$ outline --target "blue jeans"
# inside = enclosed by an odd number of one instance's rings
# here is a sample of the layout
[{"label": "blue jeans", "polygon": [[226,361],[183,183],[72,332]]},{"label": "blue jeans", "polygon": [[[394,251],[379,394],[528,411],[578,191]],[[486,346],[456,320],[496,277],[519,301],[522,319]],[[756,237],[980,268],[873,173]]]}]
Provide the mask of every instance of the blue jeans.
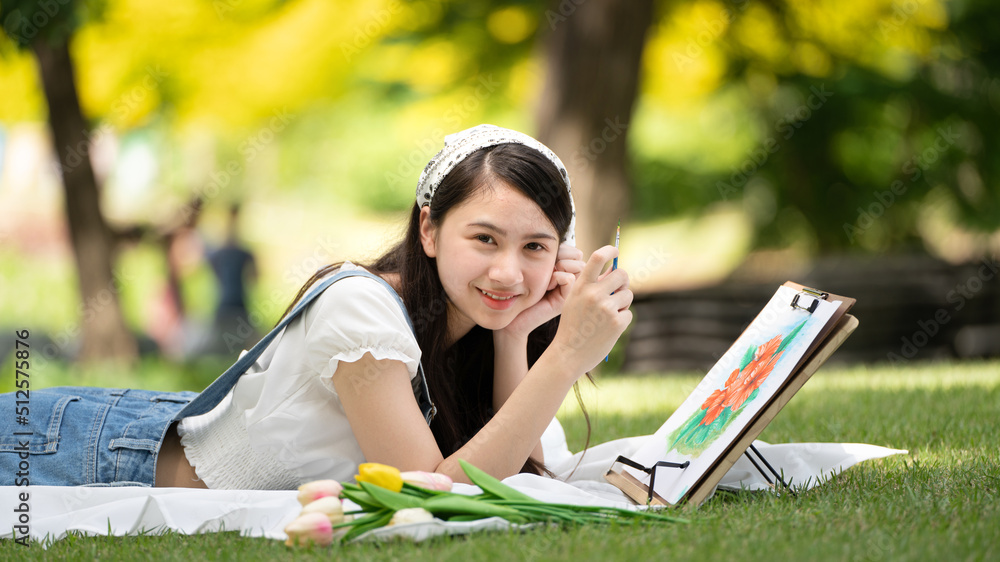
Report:
[{"label": "blue jeans", "polygon": [[18,424],[15,410],[17,396],[13,393],[0,394],[0,485],[57,485],[152,486],[155,482],[157,453],[174,416],[198,394],[193,392],[170,392],[82,387],[59,387],[31,391],[26,425]]}]

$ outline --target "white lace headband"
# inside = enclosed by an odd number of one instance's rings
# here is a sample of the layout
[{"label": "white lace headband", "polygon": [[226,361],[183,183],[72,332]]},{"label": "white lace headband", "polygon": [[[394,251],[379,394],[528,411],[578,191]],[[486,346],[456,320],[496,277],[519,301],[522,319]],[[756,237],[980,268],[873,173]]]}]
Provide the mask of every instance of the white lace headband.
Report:
[{"label": "white lace headband", "polygon": [[446,136],[444,140],[444,148],[431,159],[422,172],[417,185],[416,200],[420,207],[430,205],[435,191],[447,174],[460,162],[473,153],[480,149],[501,144],[515,143],[523,145],[538,151],[555,165],[565,182],[570,201],[572,214],[565,241],[568,245],[575,245],[575,213],[568,172],[560,159],[547,147],[532,137],[516,131],[486,124],[483,124]]}]

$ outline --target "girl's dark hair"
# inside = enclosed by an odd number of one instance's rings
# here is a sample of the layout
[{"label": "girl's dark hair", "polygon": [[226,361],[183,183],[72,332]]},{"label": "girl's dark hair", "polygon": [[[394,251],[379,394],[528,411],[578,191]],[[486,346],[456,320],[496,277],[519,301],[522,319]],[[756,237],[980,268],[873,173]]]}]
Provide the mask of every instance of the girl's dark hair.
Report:
[{"label": "girl's dark hair", "polygon": [[[437,414],[430,426],[442,454],[447,457],[460,448],[480,430],[493,415],[493,379],[494,353],[492,332],[477,326],[452,346],[447,345],[447,298],[438,276],[435,260],[424,253],[420,240],[420,207],[415,203],[403,240],[375,261],[361,266],[377,275],[398,274],[400,295],[410,316],[422,354],[421,361],[427,380],[431,398],[437,407]],[[511,143],[484,148],[473,153],[454,167],[435,191],[430,212],[431,222],[438,226],[451,209],[482,189],[493,189],[503,184],[514,188],[537,203],[564,240],[573,214],[565,180],[552,162],[538,152],[523,145]],[[558,324],[558,317],[532,331],[528,340],[528,356],[529,368],[553,340]],[[341,262],[326,266],[315,273],[300,290],[293,303],[299,300],[314,283],[340,267]],[[545,469],[529,457],[522,471],[539,473]]]}]

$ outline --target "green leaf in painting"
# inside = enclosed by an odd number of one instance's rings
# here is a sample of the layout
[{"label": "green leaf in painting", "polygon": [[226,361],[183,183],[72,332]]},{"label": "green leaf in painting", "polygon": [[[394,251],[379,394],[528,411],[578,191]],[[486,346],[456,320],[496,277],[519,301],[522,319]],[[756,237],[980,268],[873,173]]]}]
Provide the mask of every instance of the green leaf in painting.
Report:
[{"label": "green leaf in painting", "polygon": [[756,351],[756,346],[750,345],[747,350],[740,362],[739,369],[741,371],[746,368],[753,359]]},{"label": "green leaf in painting", "polygon": [[789,345],[802,329],[808,321],[808,318],[799,323],[787,336],[785,336],[775,352],[776,354],[781,352]]}]

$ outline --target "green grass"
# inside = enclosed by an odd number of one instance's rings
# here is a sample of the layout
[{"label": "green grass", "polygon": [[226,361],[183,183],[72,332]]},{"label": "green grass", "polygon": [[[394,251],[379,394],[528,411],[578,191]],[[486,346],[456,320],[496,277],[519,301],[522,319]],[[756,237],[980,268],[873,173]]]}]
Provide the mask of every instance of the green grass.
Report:
[{"label": "green grass", "polygon": [[[908,365],[904,367],[824,368],[799,392],[760,437],[769,442],[816,441],[863,442],[908,449],[911,453],[859,464],[828,483],[796,497],[757,493],[719,493],[696,510],[684,510],[690,524],[549,528],[517,533],[486,533],[468,537],[441,538],[421,543],[356,544],[312,549],[288,549],[280,542],[221,533],[194,536],[72,537],[53,543],[46,552],[33,546],[31,558],[74,559],[114,558],[201,559],[336,559],[479,560],[508,559],[556,560],[739,559],[902,560],[986,560],[1000,557],[1000,378],[1000,361]],[[585,388],[595,443],[628,435],[652,433],[697,383],[698,376],[647,376],[643,377],[604,377],[597,389]],[[581,447],[587,428],[575,405],[567,402],[560,414],[573,450]],[[0,558],[22,557],[28,552],[8,541],[0,546]]]}]

